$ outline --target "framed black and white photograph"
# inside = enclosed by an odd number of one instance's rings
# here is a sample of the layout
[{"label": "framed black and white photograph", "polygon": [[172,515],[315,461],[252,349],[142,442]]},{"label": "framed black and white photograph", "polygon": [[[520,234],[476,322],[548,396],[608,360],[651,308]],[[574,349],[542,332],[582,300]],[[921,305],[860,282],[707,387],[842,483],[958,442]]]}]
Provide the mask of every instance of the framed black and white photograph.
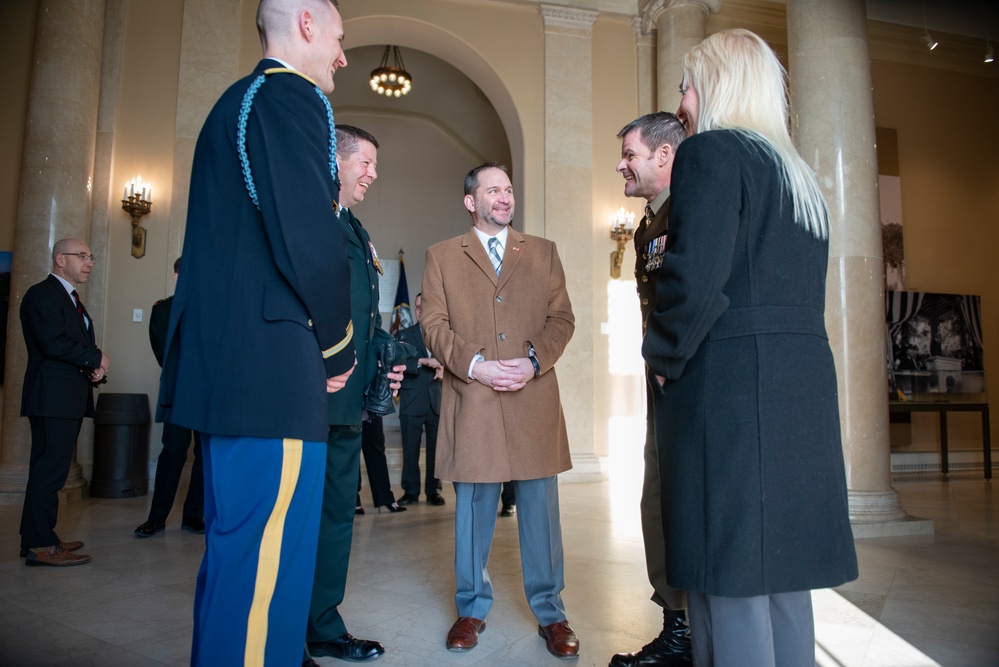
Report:
[{"label": "framed black and white photograph", "polygon": [[910,399],[914,393],[959,393],[978,394],[986,392],[983,353],[981,319],[981,301],[979,296],[897,291],[889,290],[886,296],[886,327],[888,350],[889,391],[893,396],[900,392]]}]

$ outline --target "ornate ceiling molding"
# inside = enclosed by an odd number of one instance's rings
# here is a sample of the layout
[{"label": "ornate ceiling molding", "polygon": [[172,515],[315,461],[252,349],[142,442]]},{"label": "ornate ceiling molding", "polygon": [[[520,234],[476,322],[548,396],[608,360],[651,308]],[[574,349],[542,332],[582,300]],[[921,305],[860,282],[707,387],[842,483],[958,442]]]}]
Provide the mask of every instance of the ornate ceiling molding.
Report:
[{"label": "ornate ceiling molding", "polygon": [[543,19],[545,27],[556,27],[566,29],[590,31],[600,12],[545,4],[539,4],[539,12]]},{"label": "ornate ceiling molding", "polygon": [[722,5],[722,0],[639,0],[638,9],[643,33],[648,34],[656,27],[657,21],[661,14],[673,8],[687,5],[699,8],[707,14],[718,12]]}]

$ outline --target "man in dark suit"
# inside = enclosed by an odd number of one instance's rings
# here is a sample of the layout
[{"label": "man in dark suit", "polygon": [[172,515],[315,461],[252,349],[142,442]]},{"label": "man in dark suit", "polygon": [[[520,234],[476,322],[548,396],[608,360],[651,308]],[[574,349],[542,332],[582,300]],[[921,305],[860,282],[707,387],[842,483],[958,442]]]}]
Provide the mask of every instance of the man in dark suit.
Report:
[{"label": "man in dark suit", "polygon": [[424,490],[428,504],[439,506],[446,504],[440,493],[440,481],[434,476],[437,432],[439,420],[443,366],[434,358],[426,347],[420,322],[422,293],[415,296],[415,311],[417,323],[400,331],[397,335],[398,340],[414,346],[419,352],[419,357],[407,360],[404,378],[399,393],[399,414],[403,453],[402,485],[405,492],[398,504],[405,505],[418,502],[420,490],[419,454],[422,435],[426,434],[425,476]]},{"label": "man in dark suit", "polygon": [[94,417],[93,386],[105,380],[111,360],[96,346],[93,322],[80,301],[76,288],[87,282],[95,260],[87,244],[77,239],[62,239],[53,246],[53,270],[45,280],[29,288],[21,301],[20,315],[28,357],[22,392],[21,416],[28,416],[31,430],[31,453],[20,528],[22,554],[26,565],[71,566],[91,562],[90,555],[74,553],[85,545],[79,541],[62,541],[55,532],[58,507],[58,492],[66,480],[83,417]]},{"label": "man in dark suit", "polygon": [[[625,195],[646,200],[646,213],[634,234],[636,257],[635,274],[645,336],[646,319],[656,306],[656,287],[668,237],[669,194],[673,162],[676,150],[685,137],[684,127],[673,113],[655,112],[641,117],[626,125],[617,135],[622,141],[622,157],[616,168],[625,179]],[[646,439],[644,448],[645,472],[640,508],[648,574],[654,590],[652,600],[663,608],[664,624],[661,633],[637,652],[615,654],[610,662],[610,667],[654,667],[690,664],[691,646],[686,616],[686,594],[667,585],[666,579],[665,542],[662,518],[659,466],[655,435],[655,412],[651,385],[646,382]]]},{"label": "man in dark suit", "polygon": [[[361,448],[364,395],[379,369],[373,344],[380,340],[391,340],[382,328],[378,307],[378,276],[380,266],[369,235],[349,208],[362,200],[376,176],[378,141],[369,132],[347,125],[337,125],[337,159],[341,184],[341,208],[339,226],[349,239],[347,248],[351,310],[357,366],[343,390],[328,397],[327,455],[317,558],[307,630],[308,651],[313,656],[329,656],[350,661],[362,661],[376,658],[384,652],[384,647],[376,641],[358,639],[349,634],[338,609],[343,600],[350,552]],[[398,389],[402,365],[389,375],[394,380],[393,389]]]},{"label": "man in dark suit", "polygon": [[334,0],[261,0],[256,17],[265,56],[252,74],[229,87],[209,114],[195,146],[183,254],[185,271],[180,274],[168,327],[157,419],[201,432],[205,485],[206,551],[198,577],[195,598],[192,665],[244,663],[287,665],[301,663],[316,554],[326,452],[327,394],[343,388],[354,367],[346,236],[337,219],[339,192],[332,111],[326,96],[334,91],[333,73],[347,62],[342,50],[343,24]]},{"label": "man in dark suit", "polygon": [[[162,449],[158,457],[153,495],[147,520],[133,531],[136,536],[146,538],[165,529],[165,522],[173,504],[193,434],[194,446],[194,457],[188,491],[183,508],[181,528],[194,533],[204,533],[204,484],[200,434],[190,429],[167,422],[163,424]],[[170,296],[155,303],[151,311],[149,325],[149,336],[152,349],[158,363],[162,366],[165,341],[172,303],[174,296]],[[178,277],[181,257],[174,262],[174,281]]]}]

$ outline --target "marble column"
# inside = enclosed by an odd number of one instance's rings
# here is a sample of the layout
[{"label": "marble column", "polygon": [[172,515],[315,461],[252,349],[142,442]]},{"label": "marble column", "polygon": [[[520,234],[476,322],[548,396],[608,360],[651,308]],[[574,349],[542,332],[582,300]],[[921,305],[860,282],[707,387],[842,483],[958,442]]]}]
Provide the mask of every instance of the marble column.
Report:
[{"label": "marble column", "polygon": [[632,27],[636,40],[637,87],[638,91],[637,110],[639,116],[657,111],[657,101],[656,50],[655,35],[645,31],[641,17],[634,17]]},{"label": "marble column", "polygon": [[702,41],[706,37],[705,26],[709,12],[718,12],[723,0],[640,0],[639,11],[642,21],[643,32],[647,33],[655,29],[657,36],[657,111],[675,111],[680,99],[679,90],[683,71],[682,60],[688,50]]},{"label": "marble column", "polygon": [[801,153],[816,171],[830,214],[830,247],[826,321],[837,369],[843,443],[849,493],[850,517],[855,526],[897,522],[907,518],[895,490],[891,487],[885,342],[884,287],[872,89],[864,0],[788,0],[787,7],[792,124]]},{"label": "marble column", "polygon": [[[19,417],[26,353],[18,314],[22,295],[29,286],[44,279],[51,269],[51,246],[57,240],[68,236],[89,240],[93,176],[105,6],[104,0],[40,0],[29,94],[14,245],[4,381],[2,435],[0,443],[0,502],[22,502],[31,445],[27,420]],[[75,460],[64,488],[69,498],[80,495],[85,482]],[[87,301],[85,288],[80,295]]]},{"label": "marble column", "polygon": [[593,181],[593,118],[592,25],[598,16],[597,12],[541,4],[539,9],[544,23],[545,111],[545,194],[543,235],[557,244],[575,316],[575,331],[572,341],[557,366],[563,407],[565,411],[574,469],[561,477],[570,481],[590,481],[600,479],[599,461],[595,454],[594,422],[596,411],[593,383],[579,380],[594,377],[594,348],[595,344],[593,270],[594,242],[600,233],[607,233],[593,221],[592,185]]}]

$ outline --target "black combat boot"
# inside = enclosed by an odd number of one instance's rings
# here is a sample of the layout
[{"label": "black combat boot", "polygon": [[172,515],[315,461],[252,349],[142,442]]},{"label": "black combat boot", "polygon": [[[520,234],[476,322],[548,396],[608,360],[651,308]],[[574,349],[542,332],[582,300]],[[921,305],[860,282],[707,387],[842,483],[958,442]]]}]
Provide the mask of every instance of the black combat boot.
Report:
[{"label": "black combat boot", "polygon": [[664,626],[662,632],[639,651],[631,653],[620,653],[613,656],[608,667],[688,667],[692,666],[691,645],[685,610],[675,611],[664,608]]}]

